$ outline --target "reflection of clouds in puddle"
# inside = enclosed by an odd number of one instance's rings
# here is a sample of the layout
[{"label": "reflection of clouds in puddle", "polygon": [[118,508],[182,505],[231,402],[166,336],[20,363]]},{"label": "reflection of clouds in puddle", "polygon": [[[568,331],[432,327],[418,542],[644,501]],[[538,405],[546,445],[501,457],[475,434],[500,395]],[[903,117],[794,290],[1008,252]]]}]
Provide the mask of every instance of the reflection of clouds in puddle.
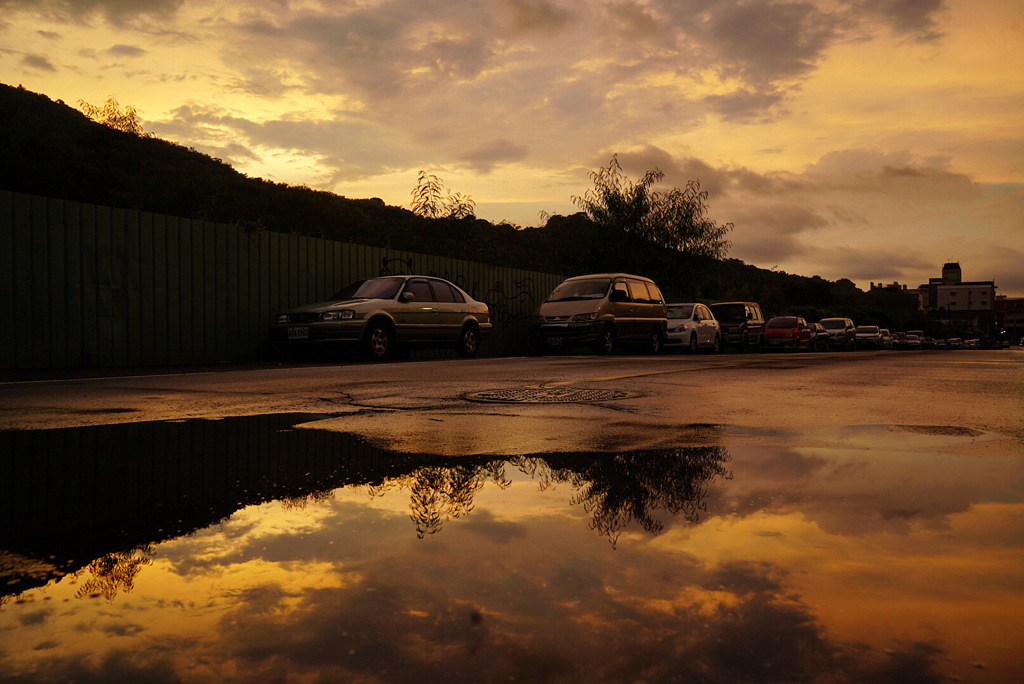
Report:
[{"label": "reflection of clouds in puddle", "polygon": [[[525,544],[482,543],[476,533],[455,525],[443,536],[417,541],[413,552],[362,560],[358,581],[338,582],[331,574],[345,575],[346,565],[281,564],[276,577],[254,574],[247,585],[225,593],[221,586],[190,587],[189,595],[208,608],[204,611],[181,610],[176,620],[147,623],[148,634],[126,634],[116,642],[96,642],[98,656],[79,651],[39,665],[49,680],[112,674],[111,665],[130,680],[162,667],[182,676],[201,662],[203,680],[264,682],[311,677],[324,681],[630,681],[641,678],[651,681],[876,681],[897,675],[896,663],[923,651],[931,656],[918,659],[902,674],[927,678],[941,653],[916,644],[889,643],[887,649],[830,640],[817,615],[794,593],[789,574],[780,564],[758,561],[710,563],[662,553],[643,543],[613,552],[595,536],[574,534],[571,522],[534,519],[522,523]],[[142,647],[157,640],[174,648],[155,650]],[[270,553],[283,538],[267,542]]]},{"label": "reflection of clouds in puddle", "polygon": [[[137,576],[133,593],[111,602],[81,600],[41,614],[36,606],[5,606],[0,620],[7,648],[0,673],[35,672],[27,681],[65,681],[71,678],[270,682],[297,679],[414,682],[438,680],[617,681],[935,681],[942,675],[970,675],[970,662],[986,661],[988,682],[1016,669],[1011,659],[1021,646],[1019,633],[1004,629],[1020,615],[1021,517],[1019,458],[962,459],[936,449],[875,450],[806,444],[799,448],[729,447],[729,471],[696,468],[693,459],[726,455],[713,449],[621,454],[559,454],[505,463],[500,478],[494,464],[476,458],[414,466],[321,496],[249,506],[211,527],[156,547],[155,562]],[[429,499],[431,482],[440,496],[421,509],[449,515],[442,531],[416,538],[409,503]],[[611,520],[618,545],[587,528],[601,519]],[[49,591],[53,598],[74,594],[59,586]]]}]

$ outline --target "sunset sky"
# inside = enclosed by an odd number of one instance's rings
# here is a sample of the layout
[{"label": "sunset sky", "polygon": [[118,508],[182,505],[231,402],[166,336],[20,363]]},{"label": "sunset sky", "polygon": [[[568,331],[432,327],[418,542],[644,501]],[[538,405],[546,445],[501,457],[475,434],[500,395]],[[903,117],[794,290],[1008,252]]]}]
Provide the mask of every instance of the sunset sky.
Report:
[{"label": "sunset sky", "polygon": [[137,108],[146,131],[223,159],[249,175],[407,207],[420,169],[440,176],[452,190],[474,198],[480,218],[525,226],[541,224],[540,213],[573,213],[571,198],[592,186],[587,174],[617,155],[631,178],[658,166],[670,188],[697,178],[708,192],[712,219],[734,223],[732,256],[764,268],[868,284],[895,281],[914,287],[939,274],[944,261],[960,261],[965,280],[995,280],[1001,294],[1024,295],[1024,4],[1017,0],[418,0],[0,0],[0,80],[75,106],[82,100],[100,106],[110,95]]}]

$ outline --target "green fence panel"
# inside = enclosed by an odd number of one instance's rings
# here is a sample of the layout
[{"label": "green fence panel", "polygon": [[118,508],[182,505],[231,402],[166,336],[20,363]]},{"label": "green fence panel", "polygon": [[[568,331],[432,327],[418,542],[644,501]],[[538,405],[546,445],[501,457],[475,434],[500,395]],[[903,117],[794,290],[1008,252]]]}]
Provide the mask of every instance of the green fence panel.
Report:
[{"label": "green fence panel", "polygon": [[325,299],[352,281],[388,274],[423,274],[447,278],[490,306],[495,335],[481,352],[492,356],[525,352],[528,319],[537,304],[561,280],[560,276],[396,250],[286,234],[0,191],[0,313],[10,324],[0,327],[0,369],[196,364],[270,359],[269,328],[280,309]]},{"label": "green fence panel", "polygon": [[14,217],[14,197],[10,191],[0,191],[0,320],[6,321],[4,325],[0,325],[0,348],[7,357],[2,365],[13,365],[15,361],[14,357],[18,338],[22,333],[15,314],[14,268],[15,260]]}]

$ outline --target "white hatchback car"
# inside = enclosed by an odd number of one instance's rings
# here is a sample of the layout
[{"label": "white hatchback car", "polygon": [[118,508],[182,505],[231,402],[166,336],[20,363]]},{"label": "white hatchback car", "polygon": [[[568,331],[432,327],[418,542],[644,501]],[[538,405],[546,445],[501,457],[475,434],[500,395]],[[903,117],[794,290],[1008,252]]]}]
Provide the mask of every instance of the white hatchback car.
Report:
[{"label": "white hatchback car", "polygon": [[699,303],[671,303],[666,305],[668,322],[666,347],[683,345],[690,353],[695,353],[700,349],[707,349],[718,354],[721,350],[722,342],[720,325],[708,307]]}]

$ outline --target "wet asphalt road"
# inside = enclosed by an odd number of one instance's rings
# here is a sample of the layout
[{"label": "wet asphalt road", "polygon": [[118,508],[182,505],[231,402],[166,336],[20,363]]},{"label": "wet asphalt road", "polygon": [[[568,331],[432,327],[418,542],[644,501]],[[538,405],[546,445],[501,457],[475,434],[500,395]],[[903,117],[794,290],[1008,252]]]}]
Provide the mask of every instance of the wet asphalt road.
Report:
[{"label": "wet asphalt road", "polygon": [[1017,350],[694,356],[553,357],[224,368],[197,372],[0,381],[0,453],[6,490],[0,498],[0,680],[6,681],[448,681],[955,681],[1000,684],[1019,682],[1022,635],[1021,455],[1024,451],[1024,352]]},{"label": "wet asphalt road", "polygon": [[335,363],[227,367],[208,372],[169,372],[165,370],[115,377],[27,377],[0,382],[0,430],[43,429],[114,423],[302,412],[323,415],[317,427],[362,435],[381,447],[398,451],[448,455],[545,453],[582,450],[605,451],[714,442],[723,429],[742,442],[798,442],[808,434],[866,425],[916,426],[968,437],[982,449],[994,438],[1015,449],[1024,445],[1024,350],[954,351],[689,355],[563,356],[524,358],[410,361],[385,364]]}]

